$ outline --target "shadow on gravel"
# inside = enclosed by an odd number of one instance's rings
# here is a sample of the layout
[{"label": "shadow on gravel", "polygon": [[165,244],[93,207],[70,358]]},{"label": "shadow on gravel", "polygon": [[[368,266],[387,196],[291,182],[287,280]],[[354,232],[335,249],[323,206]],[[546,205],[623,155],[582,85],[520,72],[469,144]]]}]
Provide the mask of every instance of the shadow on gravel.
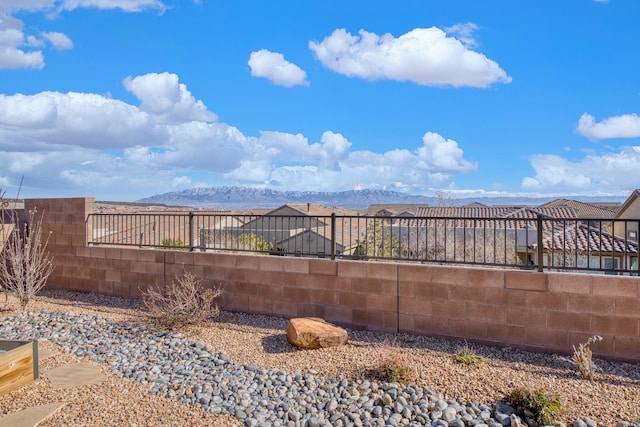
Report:
[{"label": "shadow on gravel", "polygon": [[298,351],[295,347],[288,342],[286,334],[277,334],[273,335],[268,335],[262,338],[262,345],[265,352],[271,354],[275,354],[292,353]]},{"label": "shadow on gravel", "polygon": [[60,305],[66,305],[78,307],[87,306],[94,308],[102,306],[106,308],[137,309],[141,307],[141,299],[115,297],[90,293],[56,290],[43,290],[38,295],[49,299],[50,301]]}]

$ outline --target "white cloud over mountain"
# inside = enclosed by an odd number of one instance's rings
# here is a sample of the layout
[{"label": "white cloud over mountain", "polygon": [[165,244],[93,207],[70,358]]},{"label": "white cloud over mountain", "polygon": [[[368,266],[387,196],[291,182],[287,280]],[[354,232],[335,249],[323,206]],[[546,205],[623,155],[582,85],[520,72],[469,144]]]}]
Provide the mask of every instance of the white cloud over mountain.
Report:
[{"label": "white cloud over mountain", "polygon": [[305,71],[296,65],[286,60],[283,54],[270,51],[266,49],[262,49],[258,51],[251,52],[248,64],[251,69],[251,75],[255,77],[260,77],[268,79],[274,84],[286,87],[292,87],[301,85],[305,86],[309,85]]},{"label": "white cloud over mountain", "polygon": [[224,178],[238,184],[281,185],[289,189],[349,189],[364,184],[379,186],[379,182],[400,183],[405,186],[426,188],[430,186],[450,183],[455,175],[472,171],[478,166],[467,160],[457,142],[432,132],[425,133],[421,143],[412,149],[395,149],[387,152],[353,151],[351,142],[344,135],[328,130],[322,134],[318,142],[310,142],[305,135],[263,130],[258,136],[248,136],[236,127],[214,121],[216,116],[180,82],[177,75],[169,73],[151,73],[124,79],[123,85],[141,100],[138,106],[97,94],[79,93],[40,92],[34,95],[0,95],[0,170],[16,175],[26,175],[31,185],[61,189],[76,195],[90,195],[97,191],[117,191],[124,186],[137,189],[139,197],[153,193],[159,182],[189,186],[191,181],[186,174],[197,173]]},{"label": "white cloud over mountain", "polygon": [[640,146],[623,146],[619,151],[598,155],[592,153],[577,161],[572,161],[556,155],[536,155],[530,156],[529,160],[535,172],[535,177],[525,177],[521,184],[522,190],[533,191],[555,189],[560,191],[587,190],[594,188],[619,191],[623,189],[629,190],[640,187],[640,177],[637,172],[640,168]]},{"label": "white cloud over mountain", "polygon": [[320,42],[310,41],[309,47],[324,66],[340,74],[371,80],[383,80],[410,81],[421,85],[434,86],[474,87],[485,88],[495,83],[510,83],[512,79],[496,62],[479,53],[469,49],[472,39],[470,35],[474,28],[468,23],[451,30],[463,34],[464,43],[456,38],[447,36],[446,32],[436,27],[426,28],[417,28],[396,38],[388,33],[381,36],[361,29],[357,35],[353,35],[344,29],[337,29]]}]

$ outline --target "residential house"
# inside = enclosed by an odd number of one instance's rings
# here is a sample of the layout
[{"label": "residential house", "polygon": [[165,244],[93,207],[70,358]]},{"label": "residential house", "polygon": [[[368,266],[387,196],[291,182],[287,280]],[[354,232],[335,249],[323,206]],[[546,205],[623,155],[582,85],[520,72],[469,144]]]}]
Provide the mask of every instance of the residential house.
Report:
[{"label": "residential house", "polygon": [[640,189],[635,189],[622,205],[615,215],[615,220],[613,224],[613,232],[615,235],[633,242],[638,242],[638,237],[640,226]]},{"label": "residential house", "polygon": [[410,217],[415,216],[417,211],[425,206],[424,204],[372,204],[366,209],[359,212],[363,215],[366,216],[405,217]]},{"label": "residential house", "polygon": [[443,262],[475,262],[505,264],[524,267],[538,265],[538,223],[542,224],[543,265],[566,269],[610,269],[637,270],[638,243],[627,242],[611,233],[607,227],[614,212],[572,200],[560,199],[537,207],[497,206],[489,207],[477,204],[459,207],[420,208],[415,221],[407,220],[397,232],[399,236],[413,236],[414,245],[424,245],[420,250],[413,250],[417,255]]},{"label": "residential house", "polygon": [[[226,230],[232,232],[240,241],[249,242],[243,249],[267,250],[274,254],[288,254],[322,256],[329,256],[332,252],[332,231],[335,231],[335,255],[340,256],[349,255],[355,250],[357,238],[353,236],[352,229],[358,230],[356,225],[360,222],[357,214],[344,208],[331,208],[316,204],[287,204],[268,212],[263,215],[254,217],[236,227],[228,226]],[[332,226],[332,213],[340,219],[334,221]]]}]

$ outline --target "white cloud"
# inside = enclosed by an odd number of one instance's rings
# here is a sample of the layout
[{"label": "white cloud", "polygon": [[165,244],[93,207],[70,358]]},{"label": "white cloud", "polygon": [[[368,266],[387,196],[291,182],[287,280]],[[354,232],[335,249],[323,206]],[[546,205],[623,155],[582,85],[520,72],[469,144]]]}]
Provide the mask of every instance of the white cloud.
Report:
[{"label": "white cloud", "polygon": [[109,99],[97,94],[46,92],[42,92],[35,95],[0,95],[0,149],[9,146],[21,146],[28,142],[30,147],[36,148],[41,145],[55,146],[59,145],[98,148],[118,148],[137,145],[151,144],[164,138],[164,130],[151,120],[149,116],[135,107],[118,100]]},{"label": "white cloud", "polygon": [[[423,145],[414,151],[403,149],[395,149],[380,154],[369,151],[348,151],[352,144],[341,134],[328,131],[323,133],[320,143],[307,144],[307,139],[299,135],[290,135],[279,133],[262,134],[261,138],[255,141],[256,145],[252,147],[252,152],[257,153],[251,161],[243,163],[238,169],[226,174],[225,178],[248,184],[268,184],[289,189],[313,189],[331,191],[350,189],[359,186],[369,187],[394,186],[418,188],[447,185],[452,182],[454,174],[470,172],[478,166],[464,159],[456,142],[434,133],[427,132],[423,138]],[[268,161],[263,153],[272,153],[276,159],[273,149],[277,142],[276,136],[285,143],[281,148],[290,150],[289,162],[285,164]]]},{"label": "white cloud", "polygon": [[415,29],[396,38],[390,34],[378,35],[361,29],[356,37],[343,29],[338,29],[319,43],[311,41],[309,47],[324,66],[343,75],[373,80],[386,79],[401,81],[411,81],[420,85],[439,86],[467,86],[484,88],[498,82],[508,83],[512,80],[499,65],[482,54],[470,50],[458,39],[449,36],[441,29],[433,27]]},{"label": "white cloud", "polygon": [[472,34],[480,28],[474,23],[459,23],[449,27],[445,27],[444,30],[447,34],[454,36],[464,44],[468,48],[473,48],[478,47],[479,43],[475,39]]},{"label": "white cloud", "polygon": [[[23,29],[23,22],[13,16],[16,12],[33,13],[45,13],[49,18],[53,18],[62,11],[70,11],[81,8],[116,9],[126,12],[139,12],[149,9],[155,9],[163,12],[167,8],[162,1],[156,0],[0,0],[0,69],[44,68],[45,64],[42,50],[30,50],[35,47],[42,47],[44,42],[31,34],[24,34]],[[72,41],[63,33],[52,31],[40,33],[41,37],[49,41],[54,48],[58,50],[72,49],[73,45]]]},{"label": "white cloud", "polygon": [[37,38],[37,37],[31,35],[27,37],[27,45],[31,47],[41,47],[45,45],[45,42],[42,40]]},{"label": "white cloud", "polygon": [[347,158],[349,149],[351,144],[343,135],[329,131],[324,132],[321,137],[320,143],[309,144],[308,139],[301,134],[294,135],[282,132],[268,131],[262,131],[259,138],[256,142],[257,147],[253,148],[256,157],[269,157],[274,161],[302,163],[307,162],[316,164],[325,169],[340,170],[339,162]]},{"label": "white cloud", "polygon": [[251,52],[248,64],[251,69],[251,75],[255,77],[262,77],[267,79],[277,85],[288,87],[292,87],[300,85],[309,86],[309,82],[306,79],[306,73],[301,68],[285,59],[283,54],[270,51],[266,49],[260,49],[262,50]]},{"label": "white cloud", "polygon": [[636,113],[610,117],[598,123],[595,122],[595,117],[585,112],[580,118],[576,129],[578,133],[592,140],[596,141],[605,139],[620,138],[635,138],[640,137],[640,117]]},{"label": "white cloud", "polygon": [[63,0],[60,9],[67,10],[73,10],[80,7],[87,8],[110,9],[119,9],[126,12],[138,12],[149,9],[156,9],[162,11],[166,10],[166,6],[162,1],[156,0]]},{"label": "white cloud", "polygon": [[52,189],[60,196],[96,195],[116,198],[145,196],[158,193],[158,183],[169,183],[177,188],[192,185],[191,173],[198,177],[198,181],[227,179],[229,184],[279,185],[289,189],[345,190],[361,185],[369,187],[416,188],[450,186],[455,175],[472,171],[478,166],[466,159],[457,142],[428,131],[414,149],[396,149],[381,153],[351,150],[352,144],[343,134],[326,130],[317,141],[310,141],[305,135],[263,130],[257,137],[246,135],[236,127],[208,120],[212,115],[201,102],[196,100],[173,73],[151,74],[127,79],[122,83],[141,99],[140,107],[98,94],[43,92],[32,95],[0,95],[0,169],[15,186],[22,175],[27,177],[29,188]]},{"label": "white cloud", "polygon": [[176,167],[216,173],[224,173],[238,167],[243,159],[249,158],[253,149],[249,139],[235,127],[220,123],[194,122],[169,126],[169,140],[165,146],[166,151],[158,156],[158,162],[169,167]]},{"label": "white cloud", "polygon": [[421,167],[425,169],[446,173],[452,173],[467,172],[476,168],[477,166],[463,158],[463,151],[458,146],[457,142],[450,139],[446,139],[437,133],[427,132],[423,137],[423,141],[424,145],[417,150],[417,152]]},{"label": "white cloud", "polygon": [[[25,43],[24,36],[20,28],[8,28],[3,25],[4,21],[0,18],[0,69],[40,68],[44,67],[45,64],[42,52],[38,51],[27,51],[21,48]],[[3,12],[0,7],[0,14]]]},{"label": "white cloud", "polygon": [[80,8],[117,9],[127,12],[138,12],[149,9],[156,9],[162,11],[166,10],[167,6],[162,1],[156,0],[4,0],[1,4],[5,9],[10,11],[47,12],[71,11]]},{"label": "white cloud", "polygon": [[341,170],[340,163],[348,158],[349,150],[351,144],[343,135],[329,131],[325,131],[322,135],[321,140],[321,144],[314,144],[313,148],[317,151],[320,159],[319,166],[324,169],[339,171]]},{"label": "white cloud", "polygon": [[73,43],[69,37],[62,33],[58,32],[42,32],[41,36],[52,44],[53,47],[58,50],[67,50],[73,48]]},{"label": "white cloud", "polygon": [[190,121],[214,121],[218,119],[214,113],[210,112],[201,100],[196,100],[184,84],[179,83],[178,75],[165,72],[163,73],[151,73],[135,77],[126,77],[123,82],[126,89],[135,95],[141,102],[140,109],[153,115],[159,122],[168,123],[178,123]]},{"label": "white cloud", "polygon": [[587,190],[598,188],[604,191],[617,191],[624,189],[636,188],[640,187],[640,176],[637,172],[640,168],[640,146],[627,146],[621,148],[618,153],[589,154],[579,161],[573,161],[554,155],[538,155],[530,156],[529,160],[535,171],[535,177],[525,177],[520,185],[524,190],[541,191],[553,190],[558,191]]}]

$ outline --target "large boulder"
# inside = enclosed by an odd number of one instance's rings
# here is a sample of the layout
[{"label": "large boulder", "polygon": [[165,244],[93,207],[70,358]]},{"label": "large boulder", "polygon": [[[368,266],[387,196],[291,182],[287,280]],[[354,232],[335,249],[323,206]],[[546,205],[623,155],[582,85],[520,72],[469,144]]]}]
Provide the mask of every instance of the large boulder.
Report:
[{"label": "large boulder", "polygon": [[299,348],[306,349],[314,349],[332,347],[343,345],[347,343],[348,339],[347,330],[327,322],[320,318],[307,317],[305,318],[294,318],[290,320],[287,329],[287,338],[289,342]]}]

